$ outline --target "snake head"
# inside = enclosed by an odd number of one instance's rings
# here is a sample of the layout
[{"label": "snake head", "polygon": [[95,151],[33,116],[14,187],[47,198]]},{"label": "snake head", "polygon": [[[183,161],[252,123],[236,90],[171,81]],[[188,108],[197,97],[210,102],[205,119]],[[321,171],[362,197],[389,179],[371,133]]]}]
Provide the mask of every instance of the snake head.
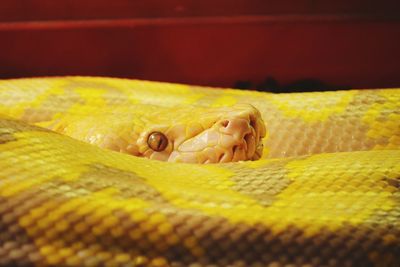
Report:
[{"label": "snake head", "polygon": [[247,104],[238,104],[230,107],[206,108],[198,107],[187,109],[174,108],[174,115],[169,114],[169,121],[163,122],[163,115],[159,115],[158,124],[151,127],[142,133],[137,142],[139,149],[139,153],[143,156],[148,158],[172,162],[199,163],[214,163],[231,162],[249,160],[255,160],[261,157],[263,148],[262,139],[266,133],[265,126],[259,111],[251,105]]},{"label": "snake head", "polygon": [[128,110],[114,110],[84,117],[73,114],[58,121],[48,128],[100,147],[136,156],[171,162],[200,163],[212,163],[255,160],[261,157],[263,148],[262,139],[266,133],[265,126],[259,111],[250,104],[238,104],[230,107],[204,107],[198,106],[166,107],[147,105],[135,105]]}]

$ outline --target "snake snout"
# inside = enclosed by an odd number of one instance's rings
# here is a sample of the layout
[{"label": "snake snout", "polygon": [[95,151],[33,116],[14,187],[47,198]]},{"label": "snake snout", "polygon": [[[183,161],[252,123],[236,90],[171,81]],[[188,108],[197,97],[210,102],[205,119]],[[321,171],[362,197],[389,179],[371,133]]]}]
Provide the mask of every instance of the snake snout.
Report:
[{"label": "snake snout", "polygon": [[217,119],[203,124],[203,130],[179,144],[176,145],[176,149],[172,152],[168,160],[172,162],[203,163],[218,163],[247,160],[254,160],[260,158],[262,153],[262,139],[265,135],[265,126],[259,111],[251,105],[245,104],[241,104],[228,107],[223,107],[213,110],[212,115],[205,118],[215,117]]},{"label": "snake snout", "polygon": [[230,118],[222,120],[218,122],[221,126],[219,131],[221,132],[220,144],[224,151],[222,155],[219,156],[218,162],[225,162],[245,160],[254,160],[260,158],[262,154],[262,139],[265,135],[265,125],[261,118],[259,111],[250,105],[246,105],[238,112],[233,114]]}]

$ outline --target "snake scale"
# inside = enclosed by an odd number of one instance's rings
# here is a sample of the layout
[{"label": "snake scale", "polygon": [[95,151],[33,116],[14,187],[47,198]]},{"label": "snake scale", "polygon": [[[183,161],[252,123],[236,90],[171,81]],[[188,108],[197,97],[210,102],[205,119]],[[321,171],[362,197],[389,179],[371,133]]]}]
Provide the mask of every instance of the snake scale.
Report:
[{"label": "snake scale", "polygon": [[[0,266],[208,266],[400,266],[400,90],[393,89],[277,94],[227,89],[223,90],[184,85],[111,78],[81,77],[60,77],[6,80],[0,82]],[[221,162],[217,164],[188,164],[181,161],[199,163]]]}]

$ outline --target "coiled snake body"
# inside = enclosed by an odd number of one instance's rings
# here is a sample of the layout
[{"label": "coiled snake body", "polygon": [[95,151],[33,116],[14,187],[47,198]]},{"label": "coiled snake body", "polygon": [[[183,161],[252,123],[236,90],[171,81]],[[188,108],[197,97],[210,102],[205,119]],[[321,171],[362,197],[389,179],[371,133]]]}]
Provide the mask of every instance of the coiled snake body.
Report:
[{"label": "coiled snake body", "polygon": [[[45,266],[400,266],[400,89],[342,91],[319,93],[273,94],[244,91],[211,89],[182,85],[107,78],[66,77],[0,81],[0,243],[0,265]],[[168,142],[161,152],[151,150],[146,139],[154,132],[161,132]],[[156,161],[147,158],[163,160],[206,163],[232,161],[238,162],[215,164],[190,164]],[[85,143],[77,139],[122,152],[118,153]],[[133,157],[124,153],[145,157]]]}]

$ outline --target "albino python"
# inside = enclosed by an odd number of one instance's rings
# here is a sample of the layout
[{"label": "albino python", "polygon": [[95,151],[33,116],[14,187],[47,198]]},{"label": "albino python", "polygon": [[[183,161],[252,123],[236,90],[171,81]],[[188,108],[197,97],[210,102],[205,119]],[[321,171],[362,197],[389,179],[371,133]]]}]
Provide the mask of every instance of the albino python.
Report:
[{"label": "albino python", "polygon": [[0,81],[0,266],[332,266],[400,266],[400,90],[395,89],[342,91],[318,93],[273,94],[247,91],[214,89],[183,85],[119,79],[86,77],[62,77],[7,80]]}]

